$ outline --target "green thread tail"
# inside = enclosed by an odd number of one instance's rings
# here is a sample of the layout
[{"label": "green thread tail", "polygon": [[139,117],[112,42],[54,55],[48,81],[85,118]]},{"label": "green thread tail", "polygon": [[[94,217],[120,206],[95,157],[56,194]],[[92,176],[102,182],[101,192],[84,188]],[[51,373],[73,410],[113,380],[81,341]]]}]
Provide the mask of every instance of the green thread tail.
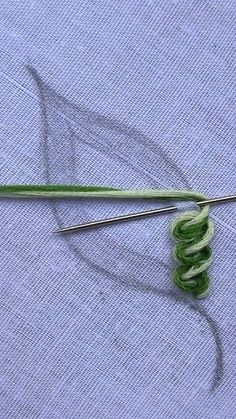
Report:
[{"label": "green thread tail", "polygon": [[[210,281],[207,270],[212,261],[212,255],[209,243],[214,234],[214,227],[212,222],[209,217],[209,206],[205,206],[197,211],[191,211],[185,212],[177,216],[173,221],[171,225],[171,235],[175,242],[174,256],[178,263],[177,269],[174,274],[174,282],[182,291],[190,293],[194,296],[199,298],[204,297],[208,294]],[[154,189],[144,190],[126,190],[90,185],[75,185],[49,184],[47,185],[0,185],[0,198],[38,198],[55,199],[76,198],[139,199],[149,199],[168,200],[173,199],[181,201],[196,201],[207,200],[206,196],[200,193],[192,191],[172,190],[158,190]]]}]

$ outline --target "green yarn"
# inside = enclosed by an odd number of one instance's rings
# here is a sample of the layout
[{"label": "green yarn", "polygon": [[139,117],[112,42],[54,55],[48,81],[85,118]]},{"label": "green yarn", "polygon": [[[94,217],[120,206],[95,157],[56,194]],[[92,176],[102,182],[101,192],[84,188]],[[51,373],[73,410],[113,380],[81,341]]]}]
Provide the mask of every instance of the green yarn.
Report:
[{"label": "green yarn", "polygon": [[172,236],[176,242],[174,250],[174,255],[179,264],[174,274],[174,280],[178,287],[185,291],[192,293],[195,297],[203,297],[207,295],[209,290],[209,278],[207,270],[212,261],[212,253],[208,243],[213,236],[214,232],[213,222],[209,218],[209,207],[207,206],[199,211],[191,211],[178,215],[171,224],[171,230]]},{"label": "green yarn", "polygon": [[[209,207],[207,205],[197,211],[188,211],[178,215],[171,224],[171,235],[175,242],[174,256],[178,263],[177,269],[174,274],[174,282],[180,289],[193,295],[198,298],[206,296],[209,290],[209,278],[207,270],[213,260],[209,243],[214,233],[214,229],[213,224],[209,217]],[[149,199],[168,200],[173,199],[181,201],[196,201],[207,200],[206,196],[200,193],[191,191],[171,190],[158,190],[154,189],[142,190],[124,190],[107,187],[79,185],[64,185],[52,184],[50,185],[0,185],[0,197],[17,198],[45,198],[49,199],[80,198],[135,199]]]}]

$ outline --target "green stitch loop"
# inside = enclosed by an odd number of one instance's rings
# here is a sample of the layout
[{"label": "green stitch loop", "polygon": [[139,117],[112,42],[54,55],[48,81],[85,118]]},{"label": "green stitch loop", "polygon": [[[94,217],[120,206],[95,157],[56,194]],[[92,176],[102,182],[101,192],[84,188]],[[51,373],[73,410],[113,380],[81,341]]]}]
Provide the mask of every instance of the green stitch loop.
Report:
[{"label": "green stitch loop", "polygon": [[198,212],[194,211],[181,214],[176,217],[171,226],[171,234],[176,243],[174,250],[174,255],[179,264],[174,274],[174,281],[179,288],[186,292],[192,293],[194,296],[199,298],[204,297],[209,293],[209,277],[206,269],[210,266],[212,259],[212,254],[209,242],[213,236],[214,232],[213,224],[209,217],[209,208],[206,207]]},{"label": "green stitch loop", "polygon": [[[209,244],[214,232],[213,222],[209,219],[209,206],[205,206],[197,211],[191,211],[185,212],[177,216],[172,223],[171,228],[171,234],[176,243],[174,250],[174,254],[179,264],[174,274],[174,282],[182,291],[190,293],[196,297],[203,297],[207,295],[209,290],[209,278],[207,272],[212,260],[211,250]],[[94,185],[78,185],[48,184],[46,185],[0,185],[0,197],[19,198],[44,198],[48,199],[73,198],[101,198],[112,199],[116,198],[121,199],[144,199],[167,200],[174,199],[180,201],[196,201],[207,200],[206,196],[200,193],[192,191],[147,189],[148,190],[124,190],[107,187],[102,187]]]}]

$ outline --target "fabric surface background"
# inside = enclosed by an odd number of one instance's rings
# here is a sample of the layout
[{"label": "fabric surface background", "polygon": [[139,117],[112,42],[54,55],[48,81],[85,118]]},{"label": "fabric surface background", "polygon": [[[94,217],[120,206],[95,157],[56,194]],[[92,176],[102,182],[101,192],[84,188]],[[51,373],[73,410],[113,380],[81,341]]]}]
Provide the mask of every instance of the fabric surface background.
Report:
[{"label": "fabric surface background", "polygon": [[[169,226],[172,216],[166,216],[65,236],[54,235],[53,231],[61,226],[156,206],[152,203],[82,201],[77,202],[21,201],[0,201],[1,214],[0,303],[1,315],[0,419],[37,418],[43,419],[70,418],[93,419],[236,418],[236,345],[235,236],[236,206],[232,204],[211,208],[216,231],[212,244],[214,259],[211,269],[212,291],[206,300],[196,301],[178,291],[172,283],[173,261]],[[236,5],[234,1],[206,0],[92,0],[88,1],[66,0],[1,0],[0,77],[1,101],[0,126],[1,132],[0,183],[39,183],[52,182],[101,184],[127,188],[172,188],[197,190],[211,196],[236,193],[235,92],[235,43]]]}]

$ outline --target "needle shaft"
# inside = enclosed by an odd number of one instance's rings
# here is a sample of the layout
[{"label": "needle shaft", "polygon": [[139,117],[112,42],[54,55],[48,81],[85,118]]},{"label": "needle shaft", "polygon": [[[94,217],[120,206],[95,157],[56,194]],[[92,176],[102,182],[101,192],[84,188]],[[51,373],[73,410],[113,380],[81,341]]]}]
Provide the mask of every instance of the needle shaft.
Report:
[{"label": "needle shaft", "polygon": [[[104,219],[90,222],[83,224],[76,225],[63,228],[56,231],[57,233],[68,232],[76,231],[88,228],[97,227],[101,226],[115,223],[125,221],[161,214],[174,212],[178,210],[178,206],[173,206],[151,210],[123,215],[108,219]],[[236,200],[236,195],[229,195],[231,196],[219,197],[201,201],[195,203],[200,206],[203,205],[210,205],[231,202]]]}]

